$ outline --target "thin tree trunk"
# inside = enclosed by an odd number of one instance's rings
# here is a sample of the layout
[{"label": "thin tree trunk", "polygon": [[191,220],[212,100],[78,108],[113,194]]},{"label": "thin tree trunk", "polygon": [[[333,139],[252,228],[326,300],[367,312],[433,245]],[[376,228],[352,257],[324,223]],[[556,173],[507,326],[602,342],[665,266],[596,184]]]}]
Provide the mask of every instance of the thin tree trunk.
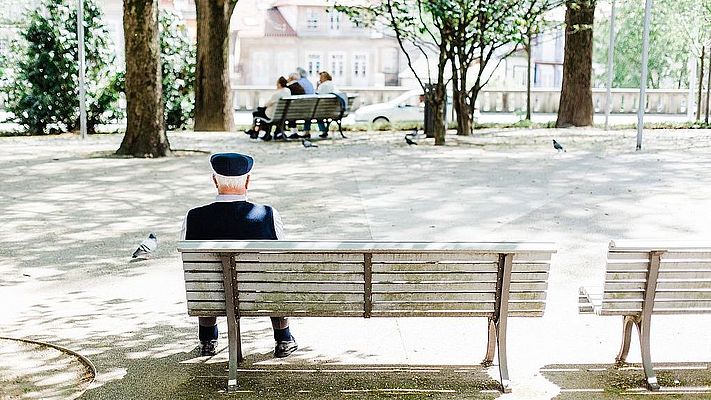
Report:
[{"label": "thin tree trunk", "polygon": [[124,0],[123,24],[124,28],[126,63],[126,78],[127,125],[126,132],[117,154],[141,157],[162,157],[170,154],[170,146],[165,132],[164,119],[164,106],[162,100],[162,92],[158,18],[158,0]]},{"label": "thin tree trunk", "polygon": [[229,31],[230,21],[237,0],[196,0],[197,32],[197,53],[195,99],[195,131],[230,131],[234,129],[234,116],[229,69]]},{"label": "thin tree trunk", "polygon": [[581,126],[590,126],[593,122],[593,107],[591,85],[593,32],[592,28],[594,20],[595,0],[566,0],[566,39],[565,43],[563,77],[560,101],[556,127]]},{"label": "thin tree trunk", "polygon": [[704,70],[705,52],[705,48],[706,47],[702,46],[702,50],[700,58],[700,74],[698,88],[697,110],[696,115],[696,120],[700,120],[701,116],[701,110],[702,94],[703,86]]}]

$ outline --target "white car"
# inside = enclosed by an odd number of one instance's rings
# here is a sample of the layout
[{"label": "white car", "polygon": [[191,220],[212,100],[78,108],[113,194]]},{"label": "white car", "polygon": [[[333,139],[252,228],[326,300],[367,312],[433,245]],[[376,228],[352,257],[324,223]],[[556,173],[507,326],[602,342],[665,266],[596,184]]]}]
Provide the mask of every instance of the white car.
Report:
[{"label": "white car", "polygon": [[415,121],[420,122],[424,121],[424,97],[421,90],[411,90],[387,102],[363,106],[357,109],[354,113],[356,122],[362,122],[378,124],[406,121]]}]

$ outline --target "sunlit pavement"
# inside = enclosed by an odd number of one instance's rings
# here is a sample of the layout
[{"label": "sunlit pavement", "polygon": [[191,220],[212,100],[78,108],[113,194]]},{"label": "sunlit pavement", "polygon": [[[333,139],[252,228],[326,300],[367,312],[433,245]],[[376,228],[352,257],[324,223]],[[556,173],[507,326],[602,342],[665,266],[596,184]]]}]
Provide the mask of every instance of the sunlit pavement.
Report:
[{"label": "sunlit pavement", "polygon": [[[82,398],[97,399],[211,397],[224,388],[226,352],[223,338],[218,356],[208,360],[196,356],[196,320],[187,316],[180,262],[175,248],[184,213],[191,207],[210,201],[213,194],[207,153],[228,150],[252,154],[256,160],[250,195],[253,201],[271,203],[281,212],[289,239],[377,239],[446,241],[541,240],[557,242],[559,249],[552,262],[546,316],[510,319],[508,356],[513,392],[499,398],[616,398],[641,393],[642,371],[611,369],[620,341],[621,319],[577,314],[577,288],[602,283],[607,242],[615,238],[702,239],[711,238],[711,131],[646,131],[643,150],[636,153],[634,131],[568,130],[521,130],[517,131],[485,131],[474,137],[447,136],[448,146],[433,147],[431,140],[417,139],[419,146],[406,146],[401,133],[351,133],[349,139],[321,140],[318,148],[305,149],[298,143],[257,143],[241,133],[178,133],[169,135],[176,157],[152,160],[112,157],[122,136],[98,135],[84,141],[72,136],[37,138],[0,138],[0,296],[6,305],[0,313],[0,336],[23,337],[60,344],[91,358],[99,371],[95,384]],[[494,389],[498,370],[478,367],[486,346],[485,319],[351,319],[305,318],[291,322],[301,348],[292,357],[277,362],[270,357],[273,343],[266,319],[247,319],[244,324],[245,372],[237,398],[354,398],[365,396],[448,398],[491,398],[499,395]],[[665,379],[680,381],[675,390],[708,399],[711,316],[654,316],[652,327],[652,357],[656,364],[670,366]],[[130,263],[130,254],[149,232],[156,232],[160,245],[152,260]],[[556,153],[550,139],[561,141],[568,152]],[[640,362],[634,341],[629,361]]]}]

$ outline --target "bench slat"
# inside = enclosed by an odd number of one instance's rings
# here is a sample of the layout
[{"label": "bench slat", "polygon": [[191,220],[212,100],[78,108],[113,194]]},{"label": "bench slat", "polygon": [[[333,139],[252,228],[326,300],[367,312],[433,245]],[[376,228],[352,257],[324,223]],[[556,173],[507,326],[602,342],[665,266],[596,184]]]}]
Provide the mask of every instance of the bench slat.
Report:
[{"label": "bench slat", "polygon": [[[711,284],[711,280],[701,281],[680,281],[671,281],[659,282],[657,285],[657,290],[670,290],[683,289],[687,290],[694,289],[704,289],[709,288]],[[604,291],[636,290],[643,290],[646,286],[645,282],[639,281],[617,282],[610,281],[605,282]]]},{"label": "bench slat", "polygon": [[[672,291],[656,290],[655,300],[673,300],[688,299],[711,300],[711,289],[705,290]],[[606,292],[604,295],[604,299],[636,299],[641,301],[645,295],[643,289],[638,291],[620,292]]]},{"label": "bench slat", "polygon": [[264,273],[252,272],[237,273],[237,279],[238,285],[241,289],[243,283],[250,282],[263,282],[267,283],[276,282],[282,283],[293,282],[339,282],[343,281],[354,282],[363,282],[363,274],[335,272],[331,273],[285,272]]},{"label": "bench slat", "polygon": [[[373,273],[372,279],[374,283],[401,282],[495,282],[499,274],[491,272],[483,272],[465,273],[453,272],[451,273]],[[547,272],[512,272],[511,282],[532,281],[541,281],[547,278]]]},{"label": "bench slat", "polygon": [[183,267],[184,271],[217,271],[222,272],[222,266],[221,262],[184,262]]},{"label": "bench slat", "polygon": [[331,312],[339,312],[344,311],[351,312],[358,311],[363,312],[363,302],[357,303],[331,303],[317,302],[313,303],[309,302],[274,302],[270,303],[258,302],[240,302],[240,311],[252,311],[275,312],[283,313],[300,312],[306,312],[316,314],[326,311]]},{"label": "bench slat", "polygon": [[364,290],[364,284],[327,282],[321,283],[309,283],[293,282],[285,283],[271,282],[267,283],[261,282],[240,282],[238,285],[240,291],[257,291],[280,292],[309,292],[313,291],[330,292],[358,292],[362,293]]},{"label": "bench slat", "polygon": [[[489,311],[494,312],[495,301],[469,302],[407,302],[381,302],[373,303],[373,311],[387,310],[392,311],[398,310],[403,311],[414,311],[418,310],[425,311],[439,311],[446,310],[459,311],[470,310]],[[512,302],[509,303],[509,308],[511,311],[534,310],[541,310],[545,308],[545,302],[527,301]]]},{"label": "bench slat", "polygon": [[[660,270],[659,275],[658,282],[662,282],[672,280],[711,280],[711,271],[689,270],[691,271],[677,270]],[[605,277],[606,281],[642,280],[646,282],[647,272],[611,272],[607,271]]]},{"label": "bench slat", "polygon": [[273,272],[278,271],[301,272],[340,271],[363,272],[364,266],[362,263],[317,262],[264,262],[256,263],[236,262],[236,270],[239,272],[249,271],[258,272]]},{"label": "bench slat", "polygon": [[344,262],[348,263],[357,262],[363,263],[363,255],[355,253],[347,254],[299,253],[283,253],[275,252],[273,253],[239,253],[234,255],[235,261],[240,262],[246,261],[253,262],[285,262],[289,263],[308,262]]},{"label": "bench slat", "polygon": [[[469,262],[436,262],[416,263],[374,263],[372,266],[374,273],[418,272],[423,273],[431,272],[435,273],[448,272],[498,272],[498,266],[496,263],[486,262],[475,263]],[[514,272],[544,272],[549,270],[549,264],[545,263],[523,263],[519,264],[513,264],[512,268]]]},{"label": "bench slat", "polygon": [[287,301],[329,302],[363,302],[363,293],[301,293],[279,292],[239,292],[239,298],[240,302],[244,301],[255,302],[269,302],[286,300]]},{"label": "bench slat", "polygon": [[218,253],[195,253],[183,252],[182,255],[182,260],[185,262],[194,262],[213,261],[217,261],[217,262],[221,261],[220,257]]},{"label": "bench slat", "polygon": [[222,291],[224,294],[224,289],[223,282],[186,282],[185,287],[186,285],[186,291]]},{"label": "bench slat", "polygon": [[188,301],[206,301],[225,302],[225,296],[224,291],[203,291],[199,292],[191,291],[186,291],[186,297]]},{"label": "bench slat", "polygon": [[[373,302],[386,301],[477,301],[491,301],[495,300],[495,294],[491,292],[456,293],[438,292],[428,293],[420,292],[414,293],[373,293]],[[519,300],[546,300],[546,292],[530,292],[518,293],[514,292],[509,294],[512,301]]]},{"label": "bench slat", "polygon": [[195,272],[185,271],[184,276],[185,282],[223,282],[223,275],[222,271]]},{"label": "bench slat", "polygon": [[[466,311],[455,311],[451,310],[433,311],[422,311],[418,310],[408,311],[401,311],[379,310],[372,313],[373,317],[447,317],[489,317],[493,315],[493,312],[476,310]],[[544,313],[540,310],[522,310],[513,311],[509,310],[508,317],[542,317]]]}]

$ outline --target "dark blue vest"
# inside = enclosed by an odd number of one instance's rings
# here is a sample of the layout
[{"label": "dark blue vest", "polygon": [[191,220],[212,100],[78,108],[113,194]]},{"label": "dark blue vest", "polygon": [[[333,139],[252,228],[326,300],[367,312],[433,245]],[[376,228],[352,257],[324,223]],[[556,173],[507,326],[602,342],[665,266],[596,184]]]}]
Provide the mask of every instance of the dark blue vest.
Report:
[{"label": "dark blue vest", "polygon": [[188,213],[186,219],[186,240],[277,240],[274,224],[272,208],[268,206],[256,204],[244,201],[236,201],[232,202],[216,202],[192,209]]}]

